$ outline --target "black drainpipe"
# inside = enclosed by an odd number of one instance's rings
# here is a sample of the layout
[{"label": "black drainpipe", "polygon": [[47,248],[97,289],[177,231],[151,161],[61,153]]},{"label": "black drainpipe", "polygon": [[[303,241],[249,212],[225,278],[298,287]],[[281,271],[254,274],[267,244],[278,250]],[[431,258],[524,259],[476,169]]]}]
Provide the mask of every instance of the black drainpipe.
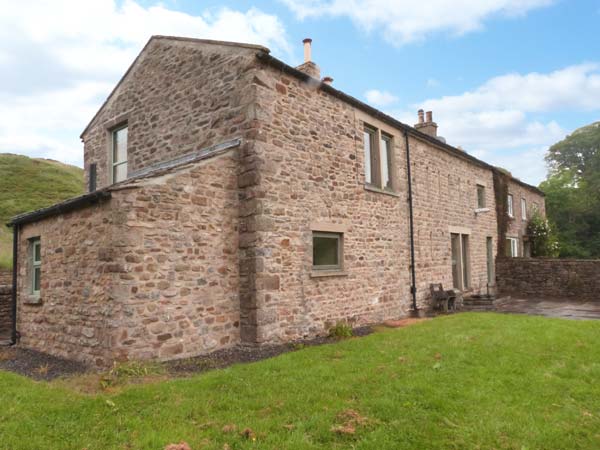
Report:
[{"label": "black drainpipe", "polygon": [[416,285],[415,252],[414,239],[414,228],[413,205],[412,187],[411,164],[408,132],[405,129],[404,133],[406,150],[407,167],[408,187],[409,219],[410,237],[411,278],[411,289],[413,314],[417,314],[418,309],[417,306],[416,294],[417,290]]},{"label": "black drainpipe", "polygon": [[13,226],[13,259],[12,282],[12,307],[11,311],[12,319],[11,345],[15,345],[17,342],[17,272],[18,250],[18,245],[19,225],[15,224]]}]

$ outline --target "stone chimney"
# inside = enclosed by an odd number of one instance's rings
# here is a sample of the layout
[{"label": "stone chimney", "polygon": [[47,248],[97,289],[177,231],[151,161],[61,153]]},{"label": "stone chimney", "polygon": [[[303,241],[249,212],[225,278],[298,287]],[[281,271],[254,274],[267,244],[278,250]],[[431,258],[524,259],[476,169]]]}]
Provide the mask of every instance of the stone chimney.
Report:
[{"label": "stone chimney", "polygon": [[418,112],[418,123],[413,127],[423,133],[433,137],[437,137],[437,131],[438,125],[433,121],[432,116],[432,112],[428,111],[426,114],[421,108]]},{"label": "stone chimney", "polygon": [[315,79],[320,80],[320,69],[312,60],[312,39],[308,38],[303,40],[304,50],[304,63],[295,68],[300,71],[305,73]]}]

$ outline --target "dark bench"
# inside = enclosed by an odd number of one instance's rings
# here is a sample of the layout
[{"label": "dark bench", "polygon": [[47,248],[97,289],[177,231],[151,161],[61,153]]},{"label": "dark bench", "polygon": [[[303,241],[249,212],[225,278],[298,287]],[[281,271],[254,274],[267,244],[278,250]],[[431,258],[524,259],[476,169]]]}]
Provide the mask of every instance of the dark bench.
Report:
[{"label": "dark bench", "polygon": [[430,284],[430,290],[434,309],[442,309],[446,314],[449,310],[456,311],[456,293],[452,290],[444,290],[441,282],[436,284]]}]

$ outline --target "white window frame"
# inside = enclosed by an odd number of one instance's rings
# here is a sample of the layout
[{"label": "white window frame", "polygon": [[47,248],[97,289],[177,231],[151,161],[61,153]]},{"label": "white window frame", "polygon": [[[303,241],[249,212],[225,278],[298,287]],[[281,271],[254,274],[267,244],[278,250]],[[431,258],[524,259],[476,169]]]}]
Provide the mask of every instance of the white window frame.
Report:
[{"label": "white window frame", "polygon": [[[364,167],[365,185],[378,190],[390,192],[394,192],[395,183],[394,174],[394,136],[366,123],[364,123],[363,133]],[[369,151],[366,150],[367,139],[369,139]],[[385,151],[384,142],[387,143],[387,152]]]},{"label": "white window frame", "polygon": [[525,198],[521,198],[521,212],[522,218],[523,220],[527,220],[527,203]]},{"label": "white window frame", "polygon": [[127,174],[123,180],[119,180],[117,181],[115,176],[117,167],[123,165],[127,166],[128,163],[128,135],[127,138],[127,143],[125,151],[125,160],[121,161],[115,161],[116,147],[115,145],[117,133],[127,128],[127,136],[128,134],[128,123],[124,123],[119,126],[111,130],[110,131],[110,153],[111,169],[110,173],[111,179],[111,183],[115,183],[123,181],[127,179]]},{"label": "white window frame", "polygon": [[518,257],[519,255],[519,239],[514,237],[506,237],[506,240],[510,242],[510,257]]},{"label": "white window frame", "polygon": [[[39,296],[41,291],[41,268],[42,264],[41,249],[41,238],[34,238],[30,240],[31,244],[30,264],[31,268],[31,286],[30,293],[35,296]],[[36,251],[39,247],[39,259],[36,259]],[[36,284],[39,285],[39,290],[35,288]],[[38,283],[35,281],[38,280]]]},{"label": "white window frame", "polygon": [[[379,146],[381,170],[380,169],[381,188],[385,190],[393,190],[393,153],[394,155],[393,146],[393,137],[379,130],[378,132],[380,145]],[[387,143],[387,152],[384,151],[384,142]]]},{"label": "white window frame", "polygon": [[514,218],[514,198],[512,194],[508,194],[507,201],[507,212],[509,217]]}]

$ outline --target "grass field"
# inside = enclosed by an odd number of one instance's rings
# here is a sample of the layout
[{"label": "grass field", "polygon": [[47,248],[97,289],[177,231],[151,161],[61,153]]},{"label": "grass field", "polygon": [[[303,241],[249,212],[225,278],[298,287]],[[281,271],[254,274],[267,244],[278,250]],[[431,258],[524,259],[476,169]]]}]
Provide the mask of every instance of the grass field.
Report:
[{"label": "grass field", "polygon": [[23,156],[4,153],[0,155],[0,268],[7,268],[11,266],[12,240],[11,231],[4,225],[12,216],[41,208],[78,195],[82,194],[84,186],[82,169],[50,160],[34,159]]},{"label": "grass field", "polygon": [[10,373],[0,372],[0,445],[2,449],[162,449],[169,443],[187,441],[193,449],[314,449],[318,448],[401,449],[600,449],[600,322],[580,322],[536,317],[470,313],[443,317],[404,328],[383,330],[364,338],[346,340],[336,344],[307,348],[254,364],[240,365],[187,378],[124,386],[109,393],[86,395],[68,387],[76,381],[35,382]]}]

